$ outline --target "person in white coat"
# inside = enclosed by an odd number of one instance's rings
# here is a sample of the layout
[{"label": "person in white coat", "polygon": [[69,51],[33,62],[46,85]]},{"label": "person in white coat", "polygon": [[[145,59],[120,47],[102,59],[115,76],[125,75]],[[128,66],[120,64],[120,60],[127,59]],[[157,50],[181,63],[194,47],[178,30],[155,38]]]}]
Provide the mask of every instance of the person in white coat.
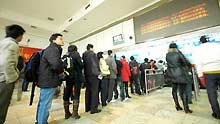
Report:
[{"label": "person in white coat", "polygon": [[212,112],[213,110],[212,116],[217,119],[220,119],[220,113],[219,104],[217,98],[217,90],[219,85],[220,87],[220,47],[220,43],[214,42],[209,42],[206,36],[201,36],[200,40],[201,44],[201,45],[197,47],[193,53],[193,56],[195,60],[195,63],[198,75],[200,77],[204,76],[205,77],[206,87],[210,104],[211,104]]}]

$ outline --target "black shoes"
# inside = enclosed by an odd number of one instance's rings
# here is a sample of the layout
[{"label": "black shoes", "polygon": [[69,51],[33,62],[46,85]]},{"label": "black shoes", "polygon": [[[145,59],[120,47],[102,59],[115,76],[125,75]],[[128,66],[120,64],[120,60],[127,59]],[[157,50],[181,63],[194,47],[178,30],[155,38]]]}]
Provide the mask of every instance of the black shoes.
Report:
[{"label": "black shoes", "polygon": [[176,107],[176,109],[177,111],[182,110],[183,110],[183,108],[179,106],[180,107]]},{"label": "black shoes", "polygon": [[220,115],[218,115],[214,113],[212,113],[212,116],[217,119],[220,119]]},{"label": "black shoes", "polygon": [[187,113],[192,113],[193,111],[188,108],[189,109],[184,110],[186,114]]},{"label": "black shoes", "polygon": [[101,112],[100,108],[99,110],[98,108],[97,110],[93,112],[92,110],[90,113],[91,114],[93,114]]},{"label": "black shoes", "polygon": [[[185,114],[186,113],[192,113],[193,111],[188,108],[185,109],[184,107]],[[183,108],[179,106],[176,106],[176,110],[178,111],[183,110]]]}]

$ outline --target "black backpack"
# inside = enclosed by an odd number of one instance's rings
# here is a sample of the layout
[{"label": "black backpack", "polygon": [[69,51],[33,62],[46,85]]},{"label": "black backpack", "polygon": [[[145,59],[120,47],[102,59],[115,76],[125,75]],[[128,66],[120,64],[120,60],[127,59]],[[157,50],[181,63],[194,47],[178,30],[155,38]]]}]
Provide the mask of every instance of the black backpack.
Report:
[{"label": "black backpack", "polygon": [[25,78],[27,82],[33,82],[37,83],[39,68],[40,64],[40,60],[43,54],[43,50],[36,52],[32,54],[31,58],[29,60],[26,64],[25,73]]},{"label": "black backpack", "polygon": [[71,57],[68,55],[64,55],[62,58],[64,66],[64,72],[66,76],[68,76],[72,77],[74,74],[74,65],[72,57]]}]

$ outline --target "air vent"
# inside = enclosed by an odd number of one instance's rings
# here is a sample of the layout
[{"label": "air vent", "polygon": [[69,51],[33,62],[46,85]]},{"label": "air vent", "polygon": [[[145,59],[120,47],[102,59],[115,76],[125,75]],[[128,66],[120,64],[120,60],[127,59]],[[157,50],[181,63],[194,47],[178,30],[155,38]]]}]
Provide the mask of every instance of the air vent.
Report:
[{"label": "air vent", "polygon": [[36,29],[38,27],[31,25],[30,27],[34,29]]},{"label": "air vent", "polygon": [[50,17],[46,18],[50,21],[54,21],[54,18]]},{"label": "air vent", "polygon": [[90,4],[88,4],[85,8],[86,11],[90,6]]},{"label": "air vent", "polygon": [[67,21],[71,22],[72,20],[72,18],[71,18]]}]

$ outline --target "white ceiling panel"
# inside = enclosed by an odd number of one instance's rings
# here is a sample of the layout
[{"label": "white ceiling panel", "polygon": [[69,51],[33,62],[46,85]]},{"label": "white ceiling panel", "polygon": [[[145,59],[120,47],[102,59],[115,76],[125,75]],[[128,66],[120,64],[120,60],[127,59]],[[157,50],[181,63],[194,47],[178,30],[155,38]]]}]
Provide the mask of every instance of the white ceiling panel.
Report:
[{"label": "white ceiling panel", "polygon": [[[159,2],[161,0],[0,0],[0,28],[3,29],[6,25],[15,24],[19,24],[25,28],[28,33],[36,36],[45,37],[49,37],[51,33],[56,32],[61,32],[65,35],[66,42],[70,42],[74,41],[103,28],[109,25],[125,18],[140,10],[141,10],[153,3]],[[49,17],[54,18],[54,21],[49,21],[47,18]],[[86,10],[85,8],[90,2],[91,6]],[[70,18],[74,21],[66,25]],[[31,28],[31,25],[38,27],[35,29]],[[67,33],[62,32],[63,30],[67,30]]]}]

